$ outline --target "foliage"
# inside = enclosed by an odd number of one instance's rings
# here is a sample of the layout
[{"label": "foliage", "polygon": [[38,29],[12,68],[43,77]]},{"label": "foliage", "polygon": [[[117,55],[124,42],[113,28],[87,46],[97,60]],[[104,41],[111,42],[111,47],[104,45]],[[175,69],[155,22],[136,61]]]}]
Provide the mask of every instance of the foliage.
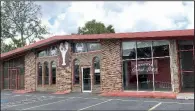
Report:
[{"label": "foliage", "polygon": [[110,25],[106,27],[103,23],[99,22],[96,22],[96,20],[92,20],[87,22],[86,22],[84,27],[79,27],[78,30],[78,34],[84,35],[85,34],[95,34],[110,33],[115,33],[115,31],[112,25]]},{"label": "foliage", "polygon": [[14,43],[12,44],[2,43],[2,47],[0,48],[3,48],[3,46],[9,46],[8,50],[5,51],[8,51],[14,49],[18,47],[22,47],[28,44],[35,42],[35,40],[40,39],[38,40],[43,39],[43,35],[48,33],[45,26],[42,26],[40,16],[41,16],[40,9],[41,7],[31,1],[3,1],[1,4],[1,40],[3,40],[3,41],[7,39],[12,40],[10,41]]}]

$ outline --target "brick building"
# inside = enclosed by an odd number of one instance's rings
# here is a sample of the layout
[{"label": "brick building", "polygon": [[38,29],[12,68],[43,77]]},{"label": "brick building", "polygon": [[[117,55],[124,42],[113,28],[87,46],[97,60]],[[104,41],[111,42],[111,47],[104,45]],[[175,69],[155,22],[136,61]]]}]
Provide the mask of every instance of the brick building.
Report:
[{"label": "brick building", "polygon": [[181,92],[194,92],[194,67],[195,61],[194,52],[194,29],[190,30],[157,31],[147,32],[124,33],[108,34],[78,35],[55,36],[47,39],[36,42],[36,43],[1,54],[1,89],[6,90],[8,89],[13,90],[23,89],[29,91],[60,91],[83,92],[90,92],[95,93],[115,91],[146,91]]}]

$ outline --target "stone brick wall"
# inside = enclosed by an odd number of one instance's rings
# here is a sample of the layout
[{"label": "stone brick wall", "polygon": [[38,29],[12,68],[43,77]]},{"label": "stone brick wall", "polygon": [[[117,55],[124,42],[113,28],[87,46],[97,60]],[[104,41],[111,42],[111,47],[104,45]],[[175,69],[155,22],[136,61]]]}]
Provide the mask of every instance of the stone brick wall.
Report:
[{"label": "stone brick wall", "polygon": [[179,61],[178,60],[178,56],[176,46],[177,46],[176,41],[177,40],[170,40],[170,61],[171,75],[172,90],[174,92],[179,92],[179,88],[180,86],[179,81],[180,83],[179,78],[178,65]]},{"label": "stone brick wall", "polygon": [[[94,51],[90,52],[76,53],[74,53],[72,55],[72,64],[73,66],[73,62],[75,59],[79,60],[80,70],[79,76],[80,80],[79,79],[80,83],[81,84],[76,85],[72,84],[72,92],[82,92],[82,74],[81,67],[85,66],[90,67],[90,69],[92,76],[91,74],[92,89],[92,93],[96,93],[100,92],[100,85],[95,85],[95,87],[93,83],[94,81],[93,65],[93,60],[95,57],[99,57],[100,59],[100,65],[101,63],[101,51]],[[73,68],[75,67],[72,67],[72,71],[74,70]],[[100,80],[101,78],[101,74],[100,75]],[[100,72],[101,73],[101,69]]]},{"label": "stone brick wall", "polygon": [[59,91],[71,91],[72,81],[72,73],[71,66],[72,68],[71,60],[72,56],[71,58],[71,50],[70,50],[66,53],[69,54],[68,58],[69,56],[68,61],[70,63],[66,63],[69,64],[69,65],[65,67],[61,67],[60,63],[62,63],[61,60],[63,60],[59,58],[62,56],[58,56],[57,60],[57,64],[56,69],[57,67],[56,76],[56,88],[57,86],[56,90]]},{"label": "stone brick wall", "polygon": [[35,91],[36,85],[36,63],[35,54],[32,52],[28,52],[25,56],[25,90],[31,91]]},{"label": "stone brick wall", "polygon": [[65,67],[59,67],[58,68],[59,64],[57,64],[57,73],[56,71],[57,75],[56,73],[56,79],[57,91],[62,91],[66,90],[67,91],[71,91],[71,88],[72,82],[71,79],[72,81],[71,77],[72,79],[71,74],[72,71],[71,70],[71,65],[64,68]]},{"label": "stone brick wall", "polygon": [[101,77],[102,81],[101,86],[101,90],[102,92],[117,91],[121,91],[122,89],[122,66],[121,49],[121,41],[119,40],[101,40],[101,48],[102,53],[101,62]]}]

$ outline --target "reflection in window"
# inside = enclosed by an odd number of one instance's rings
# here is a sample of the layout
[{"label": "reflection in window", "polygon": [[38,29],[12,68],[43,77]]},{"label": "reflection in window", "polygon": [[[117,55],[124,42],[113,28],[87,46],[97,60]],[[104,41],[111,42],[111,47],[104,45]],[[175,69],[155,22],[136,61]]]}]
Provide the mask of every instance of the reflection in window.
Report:
[{"label": "reflection in window", "polygon": [[57,54],[57,48],[54,46],[52,46],[49,50],[49,56],[56,56]]},{"label": "reflection in window", "polygon": [[[165,91],[170,91],[171,89],[171,79],[170,68],[169,47],[169,42],[167,41],[143,41],[135,42],[137,41],[134,41],[130,42],[124,42],[122,43],[123,57],[123,84],[124,90],[148,90]],[[132,56],[127,56],[129,55],[134,55]]]},{"label": "reflection in window", "polygon": [[38,85],[41,85],[42,83],[42,64],[40,63],[38,63]]},{"label": "reflection in window", "polygon": [[150,41],[146,42],[137,42],[137,58],[151,58],[151,50],[152,42]]},{"label": "reflection in window", "polygon": [[52,82],[51,80],[52,84],[56,84],[56,63],[54,62],[51,63],[52,67],[51,66],[52,70]]},{"label": "reflection in window", "polygon": [[[123,84],[124,90],[137,90],[137,78],[136,74],[135,70],[136,72],[136,66],[135,68],[136,61],[134,60],[126,60],[128,61],[123,61]],[[132,64],[134,65],[131,65]]]},{"label": "reflection in window", "polygon": [[73,82],[74,80],[74,84],[79,84],[79,61],[76,59],[74,62],[74,71],[73,80],[74,78]]},{"label": "reflection in window", "polygon": [[78,53],[81,52],[86,52],[91,51],[100,50],[101,46],[100,47],[100,43],[94,43],[96,42],[93,43],[88,42],[84,43],[75,43],[73,44],[73,48],[74,52]]},{"label": "reflection in window", "polygon": [[153,51],[153,57],[158,57],[169,56],[169,42],[167,41],[153,41],[153,47],[152,45]]},{"label": "reflection in window", "polygon": [[38,57],[50,56],[54,56],[58,55],[57,47],[56,46],[52,46],[48,48],[46,48],[46,49],[39,52],[38,53]]},{"label": "reflection in window", "polygon": [[43,51],[42,51],[38,53],[38,57],[48,56],[47,55],[47,54],[45,50]]},{"label": "reflection in window", "polygon": [[95,80],[94,84],[96,85],[99,85],[100,83],[100,59],[97,57],[95,57],[94,60],[94,82]]},{"label": "reflection in window", "polygon": [[86,44],[82,43],[75,43],[75,50],[76,54],[78,52],[87,52],[87,49]]},{"label": "reflection in window", "polygon": [[124,42],[122,43],[123,55],[123,59],[135,59],[136,57],[136,52],[135,54],[136,49],[135,51],[136,43],[137,42]]},{"label": "reflection in window", "polygon": [[91,51],[100,50],[100,44],[98,43],[87,43],[87,47],[88,51]]},{"label": "reflection in window", "polygon": [[45,81],[46,86],[48,83],[49,85],[49,67],[48,62],[44,62],[44,71],[45,77],[44,75]]}]

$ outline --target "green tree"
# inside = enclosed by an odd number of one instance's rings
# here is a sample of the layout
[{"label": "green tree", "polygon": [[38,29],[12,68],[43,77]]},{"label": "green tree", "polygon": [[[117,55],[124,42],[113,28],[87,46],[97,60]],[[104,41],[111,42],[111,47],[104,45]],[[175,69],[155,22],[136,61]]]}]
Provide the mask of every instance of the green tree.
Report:
[{"label": "green tree", "polygon": [[4,53],[14,49],[17,48],[16,45],[15,47],[13,43],[5,44],[5,43],[1,41],[1,53]]},{"label": "green tree", "polygon": [[[9,49],[11,50],[18,47],[22,47],[26,45],[27,44],[33,43],[36,40],[44,39],[43,36],[44,34],[48,34],[46,27],[41,24],[41,18],[40,20],[41,15],[40,6],[36,4],[31,1],[2,1],[1,6],[1,40],[9,39],[14,43],[10,45],[6,44],[8,43],[3,43],[1,44],[5,44],[1,46],[6,46],[7,45],[12,48]],[[1,52],[6,52],[8,50],[4,51],[3,50],[3,48]]]},{"label": "green tree", "polygon": [[110,33],[115,33],[115,31],[112,25],[110,25],[106,27],[103,23],[99,22],[95,21],[97,20],[92,20],[87,22],[86,22],[84,27],[79,27],[78,30],[78,34],[82,35],[87,34],[95,34]]}]

